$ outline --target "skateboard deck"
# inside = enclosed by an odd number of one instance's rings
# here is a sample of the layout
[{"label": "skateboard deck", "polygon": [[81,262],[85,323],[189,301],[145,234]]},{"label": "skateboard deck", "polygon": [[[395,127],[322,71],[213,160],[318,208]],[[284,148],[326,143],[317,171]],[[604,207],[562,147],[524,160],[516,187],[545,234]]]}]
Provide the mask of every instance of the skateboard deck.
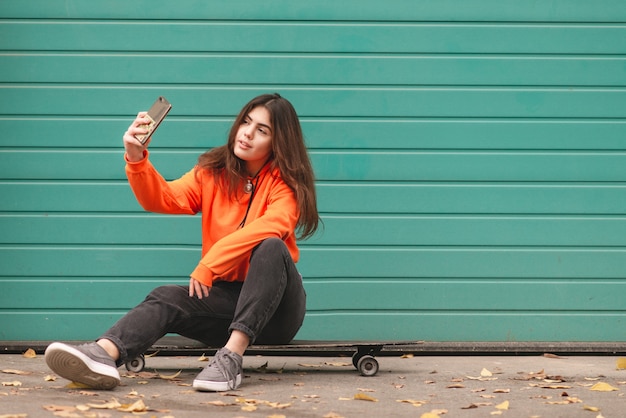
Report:
[{"label": "skateboard deck", "polygon": [[[352,356],[352,365],[364,376],[375,376],[380,368],[376,356],[381,353],[390,354],[402,354],[416,351],[416,346],[424,343],[420,341],[313,341],[295,340],[288,344],[276,345],[252,345],[246,350],[246,355],[289,356],[343,356],[348,355]],[[157,342],[152,348],[152,352],[162,351],[170,353],[187,354],[194,352],[215,352],[217,348],[204,346],[194,342],[188,343]],[[143,355],[130,360],[126,364],[127,370],[137,372],[142,371],[146,363]]]}]

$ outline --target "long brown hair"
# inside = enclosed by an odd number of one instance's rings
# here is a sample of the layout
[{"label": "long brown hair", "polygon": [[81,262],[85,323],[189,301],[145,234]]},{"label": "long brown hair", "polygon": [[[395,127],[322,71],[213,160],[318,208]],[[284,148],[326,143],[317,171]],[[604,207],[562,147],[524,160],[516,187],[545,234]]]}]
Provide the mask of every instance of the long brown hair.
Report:
[{"label": "long brown hair", "polygon": [[199,156],[198,167],[210,171],[218,178],[222,178],[229,195],[233,198],[240,189],[243,180],[248,177],[245,162],[234,154],[234,149],[237,131],[249,113],[258,106],[264,106],[269,111],[272,127],[272,152],[270,158],[270,168],[273,172],[277,167],[282,178],[290,188],[294,191],[299,211],[299,219],[296,227],[299,233],[299,239],[304,239],[314,234],[318,227],[320,221],[317,206],[314,172],[307,152],[302,131],[297,113],[290,102],[278,93],[261,95],[254,98],[244,106],[236,118],[230,130],[227,144],[210,150]]}]

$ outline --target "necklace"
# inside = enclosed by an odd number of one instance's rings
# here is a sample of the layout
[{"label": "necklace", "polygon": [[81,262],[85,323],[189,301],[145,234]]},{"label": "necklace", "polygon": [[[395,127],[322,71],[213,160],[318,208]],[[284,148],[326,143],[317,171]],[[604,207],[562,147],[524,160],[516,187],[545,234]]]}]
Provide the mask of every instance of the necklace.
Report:
[{"label": "necklace", "polygon": [[244,188],[245,193],[249,193],[250,197],[248,203],[244,217],[242,221],[238,227],[243,228],[245,225],[251,206],[253,200],[255,195],[256,187],[259,181],[259,179],[256,175],[254,179],[255,181],[254,185],[249,178],[247,181],[247,183]]},{"label": "necklace", "polygon": [[244,192],[250,194],[248,193],[252,193],[254,189],[254,186],[250,178],[249,179],[248,177],[247,182],[244,187]]}]

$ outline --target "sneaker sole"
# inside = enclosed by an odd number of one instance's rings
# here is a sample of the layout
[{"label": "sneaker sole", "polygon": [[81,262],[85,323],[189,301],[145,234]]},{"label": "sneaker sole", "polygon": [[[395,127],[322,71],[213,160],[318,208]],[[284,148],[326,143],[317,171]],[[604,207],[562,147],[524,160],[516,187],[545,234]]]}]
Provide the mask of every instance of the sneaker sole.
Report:
[{"label": "sneaker sole", "polygon": [[78,350],[70,346],[60,343],[53,343],[45,350],[45,359],[50,369],[63,378],[89,386],[91,388],[109,390],[114,388],[120,384],[120,378],[117,369],[98,362],[93,360]]},{"label": "sneaker sole", "polygon": [[230,387],[229,382],[213,381],[193,380],[193,388],[199,391],[222,392],[237,389],[241,385],[242,379],[241,373],[236,376],[235,384],[233,388]]}]

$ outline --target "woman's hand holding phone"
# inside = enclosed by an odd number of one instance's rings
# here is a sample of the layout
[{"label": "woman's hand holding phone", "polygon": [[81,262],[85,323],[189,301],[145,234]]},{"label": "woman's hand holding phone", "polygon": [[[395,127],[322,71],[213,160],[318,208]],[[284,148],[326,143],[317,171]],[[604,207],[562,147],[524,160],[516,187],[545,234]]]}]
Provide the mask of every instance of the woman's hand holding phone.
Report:
[{"label": "woman's hand holding phone", "polygon": [[147,127],[150,124],[151,120],[147,115],[146,111],[139,113],[135,119],[128,128],[123,137],[123,141],[127,159],[131,162],[139,161],[144,158],[144,153],[151,139],[143,143],[136,137],[150,133]]}]

